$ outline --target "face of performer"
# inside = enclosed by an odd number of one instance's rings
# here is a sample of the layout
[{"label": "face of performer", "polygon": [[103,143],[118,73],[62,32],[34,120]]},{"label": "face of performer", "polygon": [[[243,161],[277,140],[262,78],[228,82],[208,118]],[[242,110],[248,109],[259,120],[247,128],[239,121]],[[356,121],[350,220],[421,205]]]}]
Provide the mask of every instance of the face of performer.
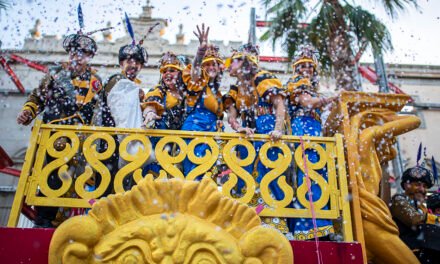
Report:
[{"label": "face of performer", "polygon": [[125,72],[127,78],[131,80],[134,80],[137,76],[142,68],[142,63],[139,61],[133,58],[129,58],[121,61],[120,64],[121,69]]},{"label": "face of performer", "polygon": [[426,183],[418,181],[414,181],[416,182],[409,182],[404,184],[405,193],[410,197],[415,199],[420,202],[424,202],[426,198],[426,195],[427,187]]},{"label": "face of performer", "polygon": [[169,67],[170,68],[166,68],[165,70],[162,74],[162,79],[165,85],[170,88],[174,87],[176,85],[179,74],[179,72],[177,69]]},{"label": "face of performer", "polygon": [[314,69],[313,64],[309,63],[302,63],[297,66],[297,70],[300,75],[307,77],[312,77],[314,72]]},{"label": "face of performer", "polygon": [[90,62],[93,57],[93,53],[82,50],[71,50],[69,53],[70,71],[71,69],[74,73],[79,74],[84,73],[87,68],[88,63]]},{"label": "face of performer", "polygon": [[231,64],[228,69],[230,76],[234,77],[238,77],[243,71],[242,69],[244,61],[244,60],[240,58],[236,58],[232,60]]},{"label": "face of performer", "polygon": [[207,61],[209,62],[205,62],[203,65],[204,70],[207,72],[210,79],[213,79],[217,77],[221,70],[219,65],[217,61]]}]

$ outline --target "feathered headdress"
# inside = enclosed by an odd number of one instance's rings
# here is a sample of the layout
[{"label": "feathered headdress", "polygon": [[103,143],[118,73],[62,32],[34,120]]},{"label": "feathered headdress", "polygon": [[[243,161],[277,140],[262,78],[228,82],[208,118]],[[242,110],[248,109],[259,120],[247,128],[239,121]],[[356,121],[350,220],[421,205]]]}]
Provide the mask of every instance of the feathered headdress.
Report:
[{"label": "feathered headdress", "polygon": [[95,33],[113,29],[113,27],[108,27],[100,29],[85,33],[82,32],[85,28],[84,17],[82,10],[81,4],[79,4],[77,9],[79,28],[78,33],[69,35],[64,39],[63,44],[64,49],[68,52],[72,50],[80,50],[94,54],[96,53],[97,49],[97,45],[95,41],[91,38],[89,36]]},{"label": "feathered headdress", "polygon": [[148,61],[148,54],[145,48],[141,46],[144,44],[143,43],[146,38],[153,30],[159,23],[154,24],[156,25],[151,26],[147,32],[140,41],[139,41],[137,45],[136,42],[134,30],[127,13],[125,13],[125,23],[129,34],[131,39],[131,44],[126,45],[121,47],[119,51],[119,59],[120,63],[121,61],[129,58],[133,58],[138,61],[139,61],[143,64],[146,65]]}]

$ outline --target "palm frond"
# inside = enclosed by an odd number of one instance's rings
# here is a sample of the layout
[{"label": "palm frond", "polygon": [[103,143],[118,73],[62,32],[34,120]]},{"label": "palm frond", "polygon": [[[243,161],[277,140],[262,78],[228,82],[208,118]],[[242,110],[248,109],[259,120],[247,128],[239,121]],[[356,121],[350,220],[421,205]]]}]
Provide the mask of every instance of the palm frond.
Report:
[{"label": "palm frond", "polygon": [[10,3],[9,5],[8,1],[2,0],[0,0],[0,10],[3,10],[1,9],[5,10],[9,8],[10,7]]},{"label": "palm frond", "polygon": [[365,42],[370,44],[374,51],[384,50],[385,51],[393,49],[391,40],[391,36],[385,25],[372,14],[358,6],[354,7],[347,4],[344,8],[350,30],[355,36],[358,43]]},{"label": "palm frond", "polygon": [[380,0],[382,3],[385,9],[392,19],[397,18],[399,12],[403,11],[408,6],[412,6],[417,9],[419,8],[418,3],[417,5],[417,0]]}]

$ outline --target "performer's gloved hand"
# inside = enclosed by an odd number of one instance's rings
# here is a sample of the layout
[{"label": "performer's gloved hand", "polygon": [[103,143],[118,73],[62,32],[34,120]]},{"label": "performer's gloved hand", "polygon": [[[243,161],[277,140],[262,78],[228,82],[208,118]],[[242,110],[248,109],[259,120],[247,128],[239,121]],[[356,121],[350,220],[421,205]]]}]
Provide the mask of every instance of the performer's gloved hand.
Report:
[{"label": "performer's gloved hand", "polygon": [[143,112],[144,122],[144,124],[146,128],[152,128],[154,126],[155,120],[157,120],[161,118],[161,117],[156,114],[157,113],[151,110],[147,109]]},{"label": "performer's gloved hand", "polygon": [[23,110],[18,114],[17,118],[17,122],[18,124],[27,125],[32,121],[32,116],[30,111],[28,110]]}]

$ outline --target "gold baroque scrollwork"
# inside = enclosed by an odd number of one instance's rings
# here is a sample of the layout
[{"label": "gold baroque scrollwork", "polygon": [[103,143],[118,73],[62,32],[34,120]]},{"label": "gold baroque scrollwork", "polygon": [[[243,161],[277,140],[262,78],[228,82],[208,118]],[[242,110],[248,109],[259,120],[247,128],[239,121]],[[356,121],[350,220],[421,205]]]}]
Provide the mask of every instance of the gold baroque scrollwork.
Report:
[{"label": "gold baroque scrollwork", "polygon": [[[247,172],[243,167],[253,164],[255,160],[256,155],[255,150],[253,146],[250,142],[246,140],[236,139],[232,139],[223,147],[223,154],[224,160],[227,165],[232,171],[229,175],[229,179],[223,184],[222,189],[223,194],[227,196],[232,197],[230,192],[238,182],[237,174],[245,183],[246,189],[246,193],[241,197],[235,199],[244,203],[249,203],[254,195],[256,188],[256,183],[252,175]],[[237,154],[233,151],[233,147],[241,146],[247,149],[248,154],[245,159],[238,159]]]},{"label": "gold baroque scrollwork", "polygon": [[[185,178],[183,174],[175,165],[181,163],[185,159],[187,150],[187,145],[183,139],[179,137],[175,136],[166,136],[160,139],[156,145],[155,150],[157,160],[161,166],[163,170],[161,170],[161,174],[159,178],[166,178],[166,174],[164,177],[162,171],[165,170],[170,176],[178,178],[183,179]],[[166,147],[172,144],[176,144],[179,149],[179,151],[176,156],[170,155]]]},{"label": "gold baroque scrollwork", "polygon": [[[131,134],[124,138],[121,143],[119,149],[120,158],[124,160],[130,162],[121,168],[119,170],[115,176],[114,183],[114,188],[116,193],[124,192],[123,183],[124,178],[130,173],[133,172],[133,178],[137,184],[143,177],[142,172],[142,167],[149,158],[152,150],[151,142],[145,135],[139,134]],[[137,154],[130,154],[127,150],[127,146],[136,142],[141,142],[142,146],[138,148]]]},{"label": "gold baroque scrollwork", "polygon": [[[316,210],[322,209],[328,202],[330,197],[330,189],[326,180],[316,171],[325,168],[327,161],[327,154],[324,148],[320,144],[309,142],[304,142],[304,150],[312,149],[316,151],[320,159],[317,162],[311,163],[308,158],[308,155],[306,155],[306,161],[307,169],[310,180],[315,182],[321,190],[321,195],[318,200],[314,201],[313,203]],[[297,190],[297,198],[300,203],[306,208],[310,209],[310,203],[306,196],[308,189],[306,179],[304,179],[303,184],[300,185]],[[306,172],[303,156],[303,152],[301,147],[297,147],[295,153],[295,161],[299,169],[301,169],[304,173]]]},{"label": "gold baroque scrollwork", "polygon": [[[259,152],[260,160],[264,166],[272,169],[261,179],[260,186],[261,194],[264,200],[270,207],[277,208],[282,208],[286,207],[291,203],[294,193],[293,189],[286,181],[286,176],[282,174],[284,174],[288,168],[292,158],[292,155],[289,147],[281,142],[266,142],[261,148]],[[277,178],[277,183],[280,188],[283,192],[284,196],[283,200],[277,200],[272,198],[270,194],[269,184]],[[267,156],[267,151],[272,148],[276,148],[280,149],[282,153],[278,153],[278,158],[274,161],[270,160]]]},{"label": "gold baroque scrollwork", "polygon": [[[83,148],[83,153],[85,158],[89,165],[85,165],[85,172],[78,177],[75,182],[75,190],[78,195],[82,198],[87,199],[91,199],[100,197],[105,191],[109,185],[111,181],[111,177],[110,173],[108,169],[102,162],[102,160],[105,160],[111,157],[115,150],[116,146],[114,139],[110,134],[106,133],[96,133],[91,135],[84,141]],[[84,186],[87,181],[93,176],[93,172],[92,168],[101,174],[101,178],[100,185],[93,191],[88,191],[84,190]],[[98,145],[93,143],[98,140],[105,140],[107,143],[107,149],[103,153],[99,153],[96,149]]]},{"label": "gold baroque scrollwork", "polygon": [[[205,177],[210,178],[212,173],[209,171],[216,162],[219,154],[219,148],[217,144],[213,138],[194,138],[188,145],[189,150],[187,154],[188,159],[193,163],[199,165],[190,172],[186,177],[187,180],[192,180],[196,179],[199,175],[205,175]],[[207,144],[211,150],[207,149],[205,155],[201,157],[197,157],[194,152],[197,145],[201,144]]]},{"label": "gold baroque scrollwork", "polygon": [[255,211],[247,206],[221,194],[207,177],[200,182],[177,179],[153,181],[152,176],[147,176],[129,191],[123,194],[112,195],[95,203],[88,216],[78,216],[69,219],[56,229],[50,245],[49,254],[49,263],[174,263],[266,263],[283,264],[293,263],[293,253],[289,242],[283,235],[274,229],[261,226],[261,221]]},{"label": "gold baroque scrollwork", "polygon": [[[48,197],[53,197],[51,198],[59,197],[63,195],[68,191],[72,184],[73,180],[73,176],[68,172],[69,166],[67,163],[72,159],[77,152],[80,145],[80,141],[78,137],[74,132],[68,131],[61,131],[53,134],[48,140],[46,144],[46,148],[47,154],[51,157],[55,159],[47,164],[42,170],[41,175],[39,175],[39,185],[42,193]],[[49,175],[59,167],[57,174],[60,179],[62,183],[60,188],[56,190],[50,188],[47,183]],[[59,139],[66,140],[63,150],[58,150],[53,146]],[[70,140],[69,144],[66,139]]]}]

